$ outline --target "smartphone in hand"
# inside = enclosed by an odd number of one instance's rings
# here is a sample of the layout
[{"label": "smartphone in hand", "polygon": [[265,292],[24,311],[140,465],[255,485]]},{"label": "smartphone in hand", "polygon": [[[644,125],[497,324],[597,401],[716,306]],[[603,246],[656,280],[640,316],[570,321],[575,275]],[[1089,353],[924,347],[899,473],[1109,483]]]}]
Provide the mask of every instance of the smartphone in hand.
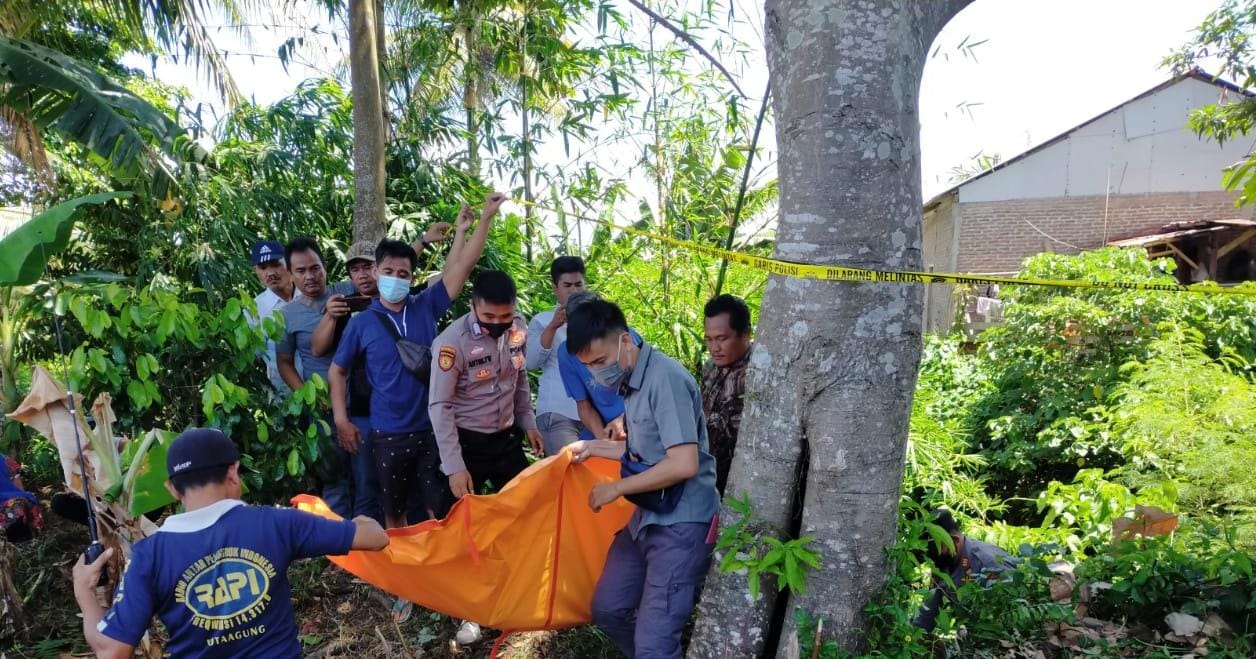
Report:
[{"label": "smartphone in hand", "polygon": [[345,296],[343,300],[348,306],[350,312],[357,312],[365,309],[369,307],[373,298],[369,296],[361,295]]}]

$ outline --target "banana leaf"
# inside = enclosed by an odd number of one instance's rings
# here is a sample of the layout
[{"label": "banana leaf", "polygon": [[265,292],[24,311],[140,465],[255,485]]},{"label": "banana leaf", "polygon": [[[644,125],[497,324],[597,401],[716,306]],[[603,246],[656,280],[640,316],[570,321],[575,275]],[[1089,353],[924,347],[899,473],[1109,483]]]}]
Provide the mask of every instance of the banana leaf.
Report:
[{"label": "banana leaf", "polygon": [[140,441],[131,443],[124,452],[123,461],[130,466],[125,477],[124,489],[128,492],[130,512],[135,515],[142,515],[167,505],[175,501],[164,485],[168,478],[166,459],[169,446],[178,433],[153,429]]},{"label": "banana leaf", "polygon": [[157,197],[162,197],[176,181],[169,163],[204,162],[208,154],[192,140],[175,120],[118,82],[110,78],[93,66],[62,53],[30,42],[0,35],[0,105],[41,129],[54,130],[86,147],[116,179],[128,182],[151,178]]},{"label": "banana leaf", "polygon": [[34,284],[44,273],[47,257],[66,248],[71,235],[74,215],[81,206],[89,204],[100,204],[110,200],[131,196],[129,192],[107,192],[77,198],[64,202],[41,213],[0,239],[0,286],[8,287]]}]

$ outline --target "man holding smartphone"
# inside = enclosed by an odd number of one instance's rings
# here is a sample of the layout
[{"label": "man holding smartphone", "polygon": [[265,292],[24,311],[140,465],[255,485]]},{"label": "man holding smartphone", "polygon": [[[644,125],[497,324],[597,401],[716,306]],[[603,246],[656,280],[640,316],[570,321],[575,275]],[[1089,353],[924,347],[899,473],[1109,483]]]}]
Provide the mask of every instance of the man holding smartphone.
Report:
[{"label": "man holding smartphone", "polygon": [[[312,339],[312,349],[315,354],[329,357],[339,343],[350,315],[367,308],[379,294],[375,276],[375,245],[368,241],[360,241],[353,244],[345,254],[346,266],[356,293],[348,296],[337,295],[328,300],[327,315],[335,322],[319,324]],[[357,452],[350,454],[337,445],[337,449],[352,466],[348,473],[342,470],[341,477],[344,486],[352,485],[353,513],[365,515],[383,523],[384,519],[379,499],[379,487],[371,441],[362,441]],[[371,388],[365,374],[364,365],[359,363],[353,366],[348,372],[347,407],[351,421],[365,438],[370,436],[370,404]]]},{"label": "man holding smartphone", "polygon": [[[356,452],[344,455],[352,467],[351,471],[353,511],[357,514],[367,515],[383,523],[384,517],[380,503],[378,478],[371,439],[370,409],[371,387],[365,371],[365,364],[360,360],[347,369],[347,408],[350,421],[357,429],[363,439]],[[338,347],[350,316],[368,308],[379,295],[376,268],[376,244],[370,241],[360,241],[350,246],[345,255],[345,264],[355,293],[350,295],[331,295],[326,305],[326,316],[331,322],[320,323],[311,340],[312,352],[321,357],[330,357]],[[413,245],[416,251],[451,237],[449,223],[437,222],[429,227],[422,238]],[[342,471],[342,488],[347,489],[351,475]],[[411,511],[412,516],[421,517],[417,508]]]}]

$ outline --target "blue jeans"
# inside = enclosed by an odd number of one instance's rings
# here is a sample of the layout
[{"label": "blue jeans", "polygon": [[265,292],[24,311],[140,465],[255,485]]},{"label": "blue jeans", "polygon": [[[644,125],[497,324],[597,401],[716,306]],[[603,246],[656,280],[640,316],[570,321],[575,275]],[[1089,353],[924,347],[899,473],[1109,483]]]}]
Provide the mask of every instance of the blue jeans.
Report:
[{"label": "blue jeans", "polygon": [[570,419],[558,413],[543,413],[536,416],[538,429],[543,438],[544,450],[546,456],[556,455],[565,446],[578,440],[583,426],[579,421]]},{"label": "blue jeans", "polygon": [[339,472],[340,478],[324,484],[322,498],[331,510],[347,520],[358,515],[365,515],[383,523],[382,510],[380,506],[378,480],[370,435],[369,417],[351,417],[351,422],[358,429],[360,437],[358,452],[350,454],[340,447],[338,440],[334,438],[334,448],[340,460],[351,468]]},{"label": "blue jeans", "polygon": [[667,526],[652,525],[641,530],[635,540],[626,528],[617,534],[608,552],[605,568],[597,585],[592,604],[592,622],[612,640],[625,655],[633,659],[680,659],[682,633],[704,582],[713,546],[707,542],[711,524],[679,523]]}]

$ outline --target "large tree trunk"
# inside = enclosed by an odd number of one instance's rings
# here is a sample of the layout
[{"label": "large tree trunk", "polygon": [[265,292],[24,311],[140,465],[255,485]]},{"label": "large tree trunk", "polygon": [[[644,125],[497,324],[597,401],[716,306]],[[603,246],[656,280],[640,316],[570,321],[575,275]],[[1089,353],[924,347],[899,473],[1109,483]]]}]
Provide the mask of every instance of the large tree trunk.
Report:
[{"label": "large tree trunk", "polygon": [[[886,572],[885,550],[894,540],[910,409],[920,352],[923,290],[913,285],[823,282],[772,276],[767,285],[747,387],[746,407],[728,489],[730,495],[748,491],[760,521],[757,533],[788,534],[796,495],[805,486],[799,535],[813,536],[824,563],[808,577],[806,596],[793,595],[785,608],[778,606],[775,580],[764,579],[765,598],[750,603],[745,576],[711,569],[689,655],[698,658],[784,654],[794,631],[794,608],[825,618],[823,633],[851,651],[860,649],[862,610],[883,583]],[[928,48],[941,27],[970,0],[767,0],[765,27],[779,153],[780,213],[775,255],[785,260],[880,269],[919,269],[921,262],[921,207],[918,88]],[[765,647],[774,617],[784,619],[779,649]],[[803,656],[810,656],[811,638],[802,641]],[[737,516],[724,507],[724,527]]]},{"label": "large tree trunk", "polygon": [[378,54],[376,23],[381,17],[376,16],[375,0],[349,0],[350,59],[354,132],[354,240],[378,241],[385,237],[387,227],[385,221],[385,127],[383,119],[382,95]]}]

